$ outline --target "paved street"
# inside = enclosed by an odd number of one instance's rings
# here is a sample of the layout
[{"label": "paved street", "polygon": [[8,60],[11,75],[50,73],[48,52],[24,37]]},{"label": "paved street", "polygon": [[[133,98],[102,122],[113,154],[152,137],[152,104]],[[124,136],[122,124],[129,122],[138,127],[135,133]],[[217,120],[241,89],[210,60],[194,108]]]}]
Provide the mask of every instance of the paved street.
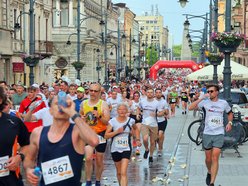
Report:
[{"label": "paved street", "polygon": [[[181,114],[180,110],[179,108],[175,118],[170,118],[166,132],[166,140],[164,146],[163,157],[158,158],[155,152],[154,163],[150,166],[148,165],[148,161],[143,159],[144,148],[142,147],[141,155],[136,157],[136,159],[131,161],[129,167],[128,171],[129,185],[132,186],[142,185],[146,186],[150,185],[155,186],[161,185],[182,186],[194,186],[205,185],[206,168],[204,162],[204,152],[202,151],[200,146],[197,146],[190,141],[187,135],[187,127],[195,118],[193,117],[191,112],[186,116]],[[220,164],[219,173],[215,185],[228,186],[244,186],[248,181],[248,147],[246,143],[238,149],[241,152],[242,158],[238,158],[236,153],[231,149],[224,152],[224,158],[220,158]],[[116,173],[114,165],[108,153],[105,163],[105,171],[104,169],[102,184],[108,186],[116,186],[118,185],[116,177]],[[166,172],[166,178],[164,176]]]}]

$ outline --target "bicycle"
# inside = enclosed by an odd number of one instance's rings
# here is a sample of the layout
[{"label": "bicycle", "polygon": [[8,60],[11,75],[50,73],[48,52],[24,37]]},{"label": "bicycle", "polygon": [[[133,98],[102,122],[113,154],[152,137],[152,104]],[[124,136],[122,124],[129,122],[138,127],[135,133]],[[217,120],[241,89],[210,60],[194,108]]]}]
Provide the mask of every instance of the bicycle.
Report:
[{"label": "bicycle", "polygon": [[194,121],[189,125],[188,130],[187,132],[190,139],[192,141],[198,146],[202,143],[203,132],[205,125],[205,123],[203,119],[199,119]]}]

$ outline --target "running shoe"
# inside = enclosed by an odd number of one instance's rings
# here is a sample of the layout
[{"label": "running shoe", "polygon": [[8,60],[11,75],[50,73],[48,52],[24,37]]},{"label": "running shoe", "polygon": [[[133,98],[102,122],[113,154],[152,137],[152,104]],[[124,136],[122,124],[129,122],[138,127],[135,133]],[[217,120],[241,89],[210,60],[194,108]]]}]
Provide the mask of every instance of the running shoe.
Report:
[{"label": "running shoe", "polygon": [[140,155],[140,150],[137,148],[135,153],[136,155]]},{"label": "running shoe", "polygon": [[146,159],[148,158],[149,150],[147,151],[145,151],[143,156],[145,160]]},{"label": "running shoe", "polygon": [[157,154],[159,158],[160,157],[162,156],[162,151],[160,150],[159,149]]},{"label": "running shoe", "polygon": [[210,183],[212,184],[209,184],[209,186],[214,186],[214,183]]},{"label": "running shoe", "polygon": [[149,157],[149,163],[152,163],[153,161],[153,157]]},{"label": "running shoe", "polygon": [[210,185],[211,178],[211,174],[207,173],[206,180],[206,185]]}]

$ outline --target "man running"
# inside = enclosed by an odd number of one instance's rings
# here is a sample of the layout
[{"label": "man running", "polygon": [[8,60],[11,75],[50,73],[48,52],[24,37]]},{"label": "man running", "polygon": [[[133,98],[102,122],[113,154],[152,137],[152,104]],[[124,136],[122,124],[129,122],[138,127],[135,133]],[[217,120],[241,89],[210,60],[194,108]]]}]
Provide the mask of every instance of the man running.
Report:
[{"label": "man running", "polygon": [[[210,186],[214,186],[214,183],[217,175],[219,164],[219,158],[221,151],[221,149],[224,143],[224,133],[230,131],[232,127],[233,114],[231,108],[227,102],[227,101],[218,98],[219,90],[219,86],[214,84],[207,86],[207,94],[195,101],[189,106],[189,110],[193,110],[198,107],[200,108],[204,108],[206,112],[205,121],[205,127],[203,133],[203,146],[205,150],[205,161],[208,171],[206,179],[206,184]],[[225,111],[228,115],[228,122],[225,127],[223,115]],[[210,99],[204,99],[208,97]]]}]

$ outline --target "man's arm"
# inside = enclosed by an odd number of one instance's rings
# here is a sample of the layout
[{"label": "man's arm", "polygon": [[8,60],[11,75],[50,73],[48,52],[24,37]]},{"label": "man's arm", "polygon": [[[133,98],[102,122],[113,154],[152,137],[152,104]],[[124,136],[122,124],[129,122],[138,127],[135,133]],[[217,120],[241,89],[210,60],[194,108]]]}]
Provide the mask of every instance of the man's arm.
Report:
[{"label": "man's arm", "polygon": [[190,110],[194,110],[194,109],[198,108],[198,104],[205,98],[200,98],[198,99],[189,105],[188,109]]},{"label": "man's arm", "polygon": [[103,101],[102,104],[102,116],[99,116],[98,119],[100,119],[104,124],[108,125],[108,123],[110,119],[110,110],[108,105],[107,102]]},{"label": "man's arm", "polygon": [[[97,146],[99,144],[99,140],[97,135],[96,134],[90,127],[86,122],[86,121],[82,119],[78,113],[76,112],[75,108],[75,104],[71,99],[67,99],[67,105],[69,106],[65,107],[61,106],[62,111],[67,114],[71,117],[77,116],[76,117],[72,119],[74,120],[76,126],[75,130],[81,139],[87,144],[88,144],[93,147]],[[76,115],[77,113],[78,115],[78,116]]]},{"label": "man's arm", "polygon": [[35,175],[34,174],[34,169],[36,165],[36,160],[38,152],[39,147],[38,147],[40,135],[43,127],[39,127],[35,129],[34,129],[32,133],[31,132],[30,140],[30,144],[27,150],[27,153],[24,162],[24,169],[25,167],[28,182],[29,182],[33,185],[38,185],[39,181],[39,177]]}]

